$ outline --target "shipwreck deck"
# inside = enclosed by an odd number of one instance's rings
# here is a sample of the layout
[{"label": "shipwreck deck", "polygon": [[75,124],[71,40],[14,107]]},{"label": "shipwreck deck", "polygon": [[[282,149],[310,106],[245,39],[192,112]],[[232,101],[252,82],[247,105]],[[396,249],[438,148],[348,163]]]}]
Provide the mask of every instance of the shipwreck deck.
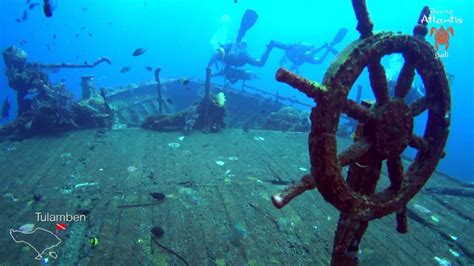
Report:
[{"label": "shipwreck deck", "polygon": [[[0,180],[1,184],[0,217],[0,259],[0,265],[31,265],[36,254],[31,248],[14,243],[7,230],[29,223],[54,231],[55,222],[36,222],[35,212],[55,214],[72,213],[88,213],[86,222],[71,222],[61,236],[63,241],[57,248],[58,259],[49,261],[54,265],[183,265],[180,260],[151,241],[149,229],[159,224],[166,232],[158,242],[177,252],[192,265],[328,265],[338,214],[332,206],[325,202],[317,191],[307,192],[280,210],[273,207],[269,197],[286,186],[274,184],[276,180],[292,182],[299,179],[309,167],[307,152],[307,134],[286,132],[227,130],[220,134],[208,134],[194,133],[180,141],[181,133],[160,133],[136,129],[125,129],[110,131],[93,130],[68,133],[62,136],[34,138],[19,142],[0,142]],[[445,258],[455,264],[467,265],[474,261],[474,202],[473,198],[420,193],[409,204],[409,233],[404,235],[396,233],[394,215],[372,222],[361,244],[361,265],[438,265],[434,257]],[[436,172],[426,187],[458,186],[458,182]],[[129,205],[153,202],[149,195],[153,191],[164,192],[168,198],[162,203],[141,207],[123,207]],[[100,243],[92,249],[88,239],[95,236]],[[341,149],[349,144],[349,140],[340,140]],[[170,147],[168,143],[179,143],[180,147]]]}]

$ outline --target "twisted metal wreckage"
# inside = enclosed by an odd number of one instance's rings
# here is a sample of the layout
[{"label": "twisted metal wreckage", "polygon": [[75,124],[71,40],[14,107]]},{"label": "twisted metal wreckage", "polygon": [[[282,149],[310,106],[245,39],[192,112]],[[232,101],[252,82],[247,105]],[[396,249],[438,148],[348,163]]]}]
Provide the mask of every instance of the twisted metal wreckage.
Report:
[{"label": "twisted metal wreckage", "polygon": [[[66,63],[52,64],[32,63],[28,61],[27,53],[18,47],[10,46],[2,52],[6,68],[5,73],[10,87],[17,93],[18,117],[12,122],[0,128],[0,138],[20,140],[30,136],[40,134],[57,133],[75,129],[105,127],[111,126],[113,121],[113,113],[107,103],[104,92],[100,94],[102,98],[94,97],[95,92],[87,91],[87,101],[77,102],[72,94],[63,82],[53,84],[45,70],[58,70],[64,68],[92,68],[104,62],[111,64],[110,60],[104,56],[92,64],[70,64]],[[82,80],[87,84],[91,83],[90,78]]]},{"label": "twisted metal wreckage", "polygon": [[[353,0],[352,4],[358,21],[357,29],[362,37],[346,47],[328,69],[321,84],[305,79],[282,68],[275,74],[277,80],[288,84],[314,99],[317,104],[312,110],[311,117],[312,126],[308,141],[311,169],[311,173],[304,176],[300,182],[273,196],[272,201],[277,208],[282,208],[294,198],[307,190],[318,189],[325,199],[340,211],[340,215],[334,240],[331,265],[358,265],[359,245],[370,221],[396,212],[397,232],[407,233],[407,204],[420,190],[427,181],[444,155],[444,149],[448,135],[450,120],[450,90],[446,73],[432,46],[424,38],[428,31],[426,22],[422,21],[423,16],[429,16],[430,11],[428,7],[424,7],[413,31],[413,36],[390,32],[372,33],[373,26],[364,0]],[[368,68],[370,83],[376,99],[375,104],[359,104],[347,98],[350,89],[365,67]],[[358,121],[354,142],[350,147],[337,154],[336,130],[342,113]],[[381,62],[381,57],[396,53],[402,54],[405,61],[396,84],[394,97],[389,96],[386,74]],[[419,74],[426,89],[426,95],[408,106],[402,101],[409,91],[415,75],[415,70]],[[423,137],[413,133],[413,119],[425,111],[429,112]],[[379,192],[375,192],[384,159],[386,161],[390,186]],[[402,163],[401,155],[407,146],[417,149],[416,157],[405,171]],[[345,166],[349,167],[346,180],[342,177],[341,170]]]}]

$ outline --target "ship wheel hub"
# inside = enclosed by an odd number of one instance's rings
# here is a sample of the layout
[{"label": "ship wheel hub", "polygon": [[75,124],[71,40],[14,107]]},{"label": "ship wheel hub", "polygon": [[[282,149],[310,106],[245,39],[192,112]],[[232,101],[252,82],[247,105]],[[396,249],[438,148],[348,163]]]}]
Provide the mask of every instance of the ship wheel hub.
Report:
[{"label": "ship wheel hub", "polygon": [[397,156],[405,150],[412,135],[413,125],[413,116],[409,107],[405,104],[403,100],[399,98],[395,98],[382,105],[374,105],[370,110],[372,114],[372,119],[369,120],[364,128],[364,135],[371,144],[378,156],[385,159]]}]

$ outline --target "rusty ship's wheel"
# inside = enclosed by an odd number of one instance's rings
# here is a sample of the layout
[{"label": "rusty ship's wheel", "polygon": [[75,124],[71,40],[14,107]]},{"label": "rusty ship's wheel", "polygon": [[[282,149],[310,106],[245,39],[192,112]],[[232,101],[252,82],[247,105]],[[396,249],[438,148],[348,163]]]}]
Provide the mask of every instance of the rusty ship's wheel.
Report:
[{"label": "rusty ship's wheel", "polygon": [[[354,9],[359,23],[357,28],[361,34],[361,38],[348,46],[337,58],[327,70],[322,85],[305,79],[281,68],[277,73],[276,79],[291,85],[315,100],[318,105],[312,109],[311,118],[312,126],[308,142],[311,166],[311,174],[305,175],[300,182],[271,198],[276,208],[281,208],[293,198],[307,190],[317,188],[324,198],[341,212],[341,219],[347,222],[337,227],[341,236],[336,235],[333,253],[333,265],[335,253],[357,251],[360,241],[369,221],[396,212],[397,229],[401,234],[407,231],[406,205],[420,190],[432,174],[443,155],[450,125],[450,98],[448,80],[443,66],[431,45],[424,40],[427,30],[426,25],[421,19],[423,15],[429,15],[429,9],[425,6],[414,30],[414,36],[388,32],[372,35],[372,27],[364,1],[353,0]],[[336,130],[342,113],[358,121],[362,132],[350,147],[337,154]],[[349,91],[365,67],[368,69],[371,87],[377,101],[368,108],[346,98]],[[394,96],[390,98],[385,71],[380,61],[383,56],[397,53],[402,55],[405,61],[394,88]],[[420,76],[426,91],[426,95],[408,106],[403,100],[411,88],[416,71]],[[413,131],[414,118],[425,111],[429,114],[423,136],[416,136]],[[379,192],[375,192],[382,165],[385,161],[387,165],[390,186]],[[402,163],[401,154],[409,145],[418,151],[415,159],[405,171]],[[343,166],[350,166],[347,181],[342,175],[341,171]],[[339,264],[349,263],[342,259]],[[360,224],[366,227],[359,230]],[[350,227],[349,223],[358,224]]]},{"label": "rusty ship's wheel", "polygon": [[[430,45],[421,38],[391,33],[381,33],[355,42],[349,46],[327,72],[323,84],[328,90],[313,110],[311,117],[315,120],[310,137],[310,147],[312,174],[317,180],[316,185],[325,198],[341,211],[360,219],[369,220],[382,217],[403,207],[422,187],[431,175],[441,157],[447,138],[450,119],[450,99],[448,82],[442,63],[435,58],[435,52]],[[367,171],[380,173],[382,160],[386,160],[391,186],[385,190],[366,197],[353,192],[346,184],[341,175],[341,167],[357,162],[366,153],[370,154],[371,160],[369,164],[359,167],[368,167]],[[337,156],[335,135],[341,111],[364,124],[363,137]],[[364,67],[368,67],[371,86],[376,99],[375,104],[368,110],[346,99],[348,92]],[[399,52],[406,59],[395,87],[394,97],[389,97],[388,88],[384,70],[380,63],[382,56]],[[404,103],[403,99],[411,88],[415,71],[420,75],[426,90],[426,95],[409,106]],[[425,111],[428,111],[428,119],[423,137],[412,134],[414,117]],[[404,172],[400,155],[408,145],[418,150],[417,156],[410,166]]]}]

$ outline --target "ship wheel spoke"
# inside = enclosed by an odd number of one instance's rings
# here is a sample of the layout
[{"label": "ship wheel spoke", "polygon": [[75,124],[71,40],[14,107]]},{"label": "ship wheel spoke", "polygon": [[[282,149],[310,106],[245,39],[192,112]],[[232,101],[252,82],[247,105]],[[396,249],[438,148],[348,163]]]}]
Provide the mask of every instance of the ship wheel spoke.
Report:
[{"label": "ship wheel spoke", "polygon": [[429,103],[426,97],[427,96],[423,96],[414,101],[411,105],[410,103],[410,108],[413,115],[413,116],[417,116],[424,112],[424,111],[428,109],[429,105]]},{"label": "ship wheel spoke", "polygon": [[338,159],[341,166],[342,167],[343,167],[356,162],[369,150],[370,146],[364,139],[361,139],[350,146],[339,154]]},{"label": "ship wheel spoke", "polygon": [[410,61],[406,60],[399,74],[397,82],[395,86],[394,93],[395,97],[404,98],[405,98],[411,88],[415,74],[415,67]]},{"label": "ship wheel spoke", "polygon": [[408,144],[409,146],[418,150],[422,152],[424,152],[428,150],[430,145],[429,144],[425,139],[421,137],[413,134]]},{"label": "ship wheel spoke", "polygon": [[388,88],[386,76],[385,71],[383,67],[380,62],[380,57],[377,61],[369,62],[368,67],[370,82],[372,88],[376,99],[378,104],[383,104],[388,101]]},{"label": "ship wheel spoke", "polygon": [[397,226],[396,228],[397,232],[401,233],[401,234],[409,232],[408,231],[408,225],[407,212],[407,208],[405,204],[402,208],[397,211],[396,212],[396,218]]},{"label": "ship wheel spoke", "polygon": [[374,193],[376,189],[377,184],[380,178],[380,175],[382,167],[382,160],[374,159],[367,165],[363,165],[357,164],[358,167],[366,168],[366,170],[363,182],[363,186],[360,191],[362,194],[366,195],[370,195]]},{"label": "ship wheel spoke", "polygon": [[363,122],[367,121],[370,117],[370,113],[368,109],[352,100],[348,99],[346,102],[343,112],[349,116],[350,117],[359,121],[359,122]]},{"label": "ship wheel spoke", "polygon": [[305,78],[287,70],[281,67],[276,73],[275,77],[277,81],[286,83],[287,84],[298,90],[316,101],[321,92],[321,91],[325,91],[325,88],[320,84],[311,81]]},{"label": "ship wheel spoke", "polygon": [[387,166],[389,179],[391,183],[390,188],[391,190],[398,191],[400,188],[404,175],[404,171],[401,159],[401,157],[399,156],[393,158],[389,158],[387,161]]}]

